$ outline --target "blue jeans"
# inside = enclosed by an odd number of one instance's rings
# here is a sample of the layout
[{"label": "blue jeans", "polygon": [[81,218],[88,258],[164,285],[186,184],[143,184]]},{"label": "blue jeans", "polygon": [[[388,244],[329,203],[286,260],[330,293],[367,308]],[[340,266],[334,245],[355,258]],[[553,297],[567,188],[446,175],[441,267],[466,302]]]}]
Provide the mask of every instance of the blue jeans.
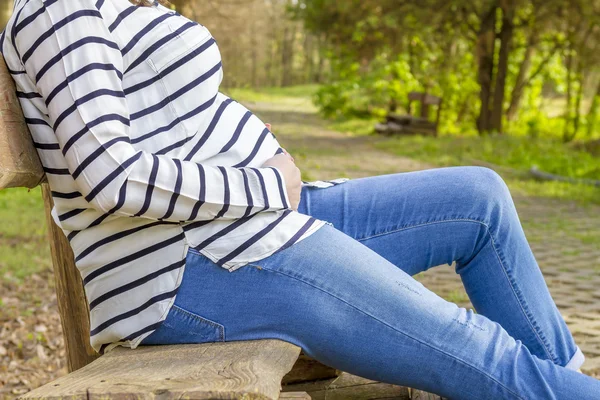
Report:
[{"label": "blue jeans", "polygon": [[[456,167],[355,179],[328,189],[304,187],[299,211],[332,223],[292,246],[230,273],[195,251],[190,249],[183,278],[175,303],[161,327],[144,340],[141,344],[195,343],[276,338],[301,346],[306,354],[330,366],[374,380],[422,389],[453,399],[600,399],[600,381],[576,372],[584,358],[553,301],[524,234],[507,186],[494,171],[476,167]],[[435,266],[454,263],[477,314],[444,300],[410,276]]]}]

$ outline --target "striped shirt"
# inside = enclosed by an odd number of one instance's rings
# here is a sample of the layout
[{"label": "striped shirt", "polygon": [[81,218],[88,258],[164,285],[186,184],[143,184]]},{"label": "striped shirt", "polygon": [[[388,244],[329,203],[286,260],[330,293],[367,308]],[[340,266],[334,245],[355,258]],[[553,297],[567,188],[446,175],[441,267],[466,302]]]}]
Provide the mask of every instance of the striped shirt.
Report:
[{"label": "striped shirt", "polygon": [[[162,6],[138,7],[124,0],[15,0],[15,10],[0,40],[0,48],[16,84],[18,96],[50,186],[55,205],[51,216],[63,230],[73,249],[90,308],[92,347],[102,353],[119,345],[134,348],[163,322],[173,303],[182,278],[187,250],[192,247],[229,272],[268,256],[306,238],[327,222],[291,210],[283,176],[276,167],[260,167],[266,160],[283,151],[274,136],[256,116],[239,103],[219,92],[223,74],[219,49],[208,29]],[[302,182],[306,185],[325,188],[344,182],[346,178],[330,181]]]}]

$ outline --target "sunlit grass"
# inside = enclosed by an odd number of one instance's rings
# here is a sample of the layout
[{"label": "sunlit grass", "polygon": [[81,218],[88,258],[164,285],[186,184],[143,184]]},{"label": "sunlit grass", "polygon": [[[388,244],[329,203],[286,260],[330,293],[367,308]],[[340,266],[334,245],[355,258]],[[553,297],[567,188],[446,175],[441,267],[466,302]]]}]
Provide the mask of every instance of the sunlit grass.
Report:
[{"label": "sunlit grass", "polygon": [[224,93],[237,101],[244,103],[269,103],[269,109],[273,111],[294,110],[294,111],[315,112],[317,111],[311,99],[318,88],[318,85],[300,85],[283,88],[261,88],[257,89],[247,88],[239,88],[223,89]]},{"label": "sunlit grass", "polygon": [[46,235],[46,227],[43,202],[40,187],[30,191],[26,189],[9,189],[0,191],[0,219],[1,223],[0,234],[0,275],[2,279],[20,282],[31,274],[50,267],[49,247]]}]

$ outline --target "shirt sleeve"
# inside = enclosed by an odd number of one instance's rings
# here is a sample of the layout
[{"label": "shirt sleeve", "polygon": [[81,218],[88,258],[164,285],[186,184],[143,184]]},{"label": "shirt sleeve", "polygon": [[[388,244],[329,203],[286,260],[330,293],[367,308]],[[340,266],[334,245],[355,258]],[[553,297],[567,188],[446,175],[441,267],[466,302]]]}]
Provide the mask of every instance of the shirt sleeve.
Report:
[{"label": "shirt sleeve", "polygon": [[[124,64],[120,49],[95,4],[96,0],[34,0],[41,8],[15,22],[12,34],[13,42],[28,75],[32,79],[47,105],[48,121],[55,133],[70,174],[87,202],[94,208],[107,213],[171,221],[194,221],[218,218],[236,219],[260,212],[286,209],[290,208],[282,172],[274,167],[258,168],[203,165],[192,161],[184,161],[134,148],[131,143],[130,114],[122,83]],[[200,86],[196,90],[219,90],[212,87],[208,88]]]}]

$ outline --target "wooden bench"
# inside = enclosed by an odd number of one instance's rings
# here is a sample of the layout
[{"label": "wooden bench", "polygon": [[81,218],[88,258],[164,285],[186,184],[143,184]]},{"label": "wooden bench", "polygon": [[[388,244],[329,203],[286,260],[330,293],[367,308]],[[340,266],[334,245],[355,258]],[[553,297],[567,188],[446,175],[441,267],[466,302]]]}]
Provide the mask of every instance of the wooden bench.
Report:
[{"label": "wooden bench", "polygon": [[[317,362],[306,356],[299,357],[302,349],[290,343],[278,340],[264,340],[210,343],[198,345],[142,346],[135,350],[119,347],[101,357],[89,345],[89,312],[80,274],[75,265],[73,253],[65,236],[50,215],[53,204],[51,193],[16,96],[14,83],[7,70],[4,60],[0,58],[0,189],[18,187],[33,188],[41,185],[46,214],[59,310],[64,335],[69,374],[22,396],[23,399],[103,399],[107,398],[126,399],[188,398],[201,399],[279,399],[282,383],[295,383],[338,376],[341,372]],[[306,393],[283,393],[280,398],[310,398]]]},{"label": "wooden bench", "polygon": [[[377,124],[375,128],[376,132],[384,134],[421,134],[437,136],[439,123],[442,109],[442,98],[421,92],[410,92],[408,95],[407,114],[404,115],[393,112],[388,113],[385,122]],[[412,106],[415,102],[421,104],[419,116],[413,115]],[[434,121],[430,121],[429,115],[431,106],[437,106],[436,116]]]}]

